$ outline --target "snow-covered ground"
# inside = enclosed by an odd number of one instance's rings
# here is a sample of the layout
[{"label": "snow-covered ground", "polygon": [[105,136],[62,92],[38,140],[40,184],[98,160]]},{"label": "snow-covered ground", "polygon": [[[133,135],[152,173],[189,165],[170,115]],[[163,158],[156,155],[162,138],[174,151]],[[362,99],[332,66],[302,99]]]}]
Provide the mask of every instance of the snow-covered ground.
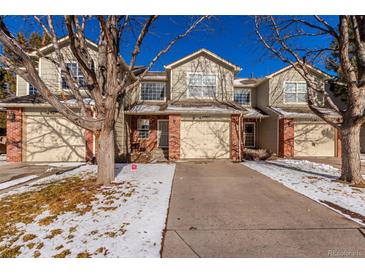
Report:
[{"label": "snow-covered ground", "polygon": [[34,175],[30,175],[28,176],[27,176],[20,178],[4,182],[5,183],[0,183],[0,190],[2,190],[8,188],[12,186],[23,183],[36,178],[40,176]]},{"label": "snow-covered ground", "polygon": [[[43,242],[43,247],[39,249],[40,257],[51,257],[65,250],[67,257],[75,257],[81,253],[87,254],[92,257],[160,257],[162,235],[166,220],[169,200],[175,168],[175,164],[137,164],[137,171],[132,171],[131,165],[117,165],[118,171],[116,183],[109,187],[104,187],[93,202],[91,210],[82,215],[76,212],[67,212],[58,216],[50,225],[40,225],[38,221],[51,215],[47,207],[31,224],[18,223],[16,226],[19,231],[36,236],[35,238],[25,242],[22,236],[12,246],[21,246],[19,257],[30,257],[34,256],[35,247]],[[44,184],[76,175],[86,178],[95,174],[96,166],[86,165],[60,175],[55,175],[35,181],[29,186],[24,186],[0,196],[0,199],[11,194],[22,193],[39,188]],[[49,235],[52,230],[57,232],[55,236],[50,239]],[[107,196],[103,194],[108,192],[113,194]],[[6,242],[0,242],[0,246],[6,244]],[[86,205],[80,204],[80,209]]]},{"label": "snow-covered ground", "polygon": [[[338,177],[340,173],[338,169],[326,164],[321,164],[312,162],[305,160],[292,160],[282,159],[263,162],[247,161],[242,164],[265,175],[293,190],[298,192],[316,201],[328,206],[324,201],[330,202],[343,208],[359,214],[365,217],[365,189],[352,187],[342,183],[335,181]],[[351,217],[335,209],[336,211],[357,222],[364,225],[359,219]]]}]

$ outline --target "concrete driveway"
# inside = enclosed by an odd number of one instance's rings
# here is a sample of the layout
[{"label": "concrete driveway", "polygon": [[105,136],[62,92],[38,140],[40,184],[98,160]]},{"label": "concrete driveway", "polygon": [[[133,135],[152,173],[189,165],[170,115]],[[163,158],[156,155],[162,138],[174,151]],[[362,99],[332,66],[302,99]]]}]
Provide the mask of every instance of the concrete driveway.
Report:
[{"label": "concrete driveway", "polygon": [[365,257],[365,230],[361,230],[359,225],[345,218],[331,210],[240,164],[235,164],[227,161],[177,163],[167,223],[167,229],[164,240],[162,252],[162,257],[344,257]]}]

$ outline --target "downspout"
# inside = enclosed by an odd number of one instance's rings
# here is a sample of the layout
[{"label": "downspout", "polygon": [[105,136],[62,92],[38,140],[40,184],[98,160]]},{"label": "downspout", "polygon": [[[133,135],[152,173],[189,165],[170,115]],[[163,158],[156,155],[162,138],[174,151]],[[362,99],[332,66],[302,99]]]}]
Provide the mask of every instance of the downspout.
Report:
[{"label": "downspout", "polygon": [[239,143],[239,161],[242,161],[242,156],[241,143],[242,139],[241,132],[242,127],[241,123],[242,123],[243,114],[241,113],[240,115],[238,128],[239,132],[239,139],[238,137],[239,141],[238,139]]}]

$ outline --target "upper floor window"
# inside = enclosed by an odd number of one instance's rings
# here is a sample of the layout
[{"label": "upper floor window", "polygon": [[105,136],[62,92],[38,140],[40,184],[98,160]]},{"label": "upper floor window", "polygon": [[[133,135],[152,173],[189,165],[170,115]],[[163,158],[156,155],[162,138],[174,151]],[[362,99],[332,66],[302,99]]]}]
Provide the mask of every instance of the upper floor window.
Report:
[{"label": "upper floor window", "polygon": [[284,85],[284,103],[306,103],[307,101],[307,86],[305,82],[285,82]]},{"label": "upper floor window", "polygon": [[[79,87],[86,87],[86,85],[83,74],[82,73],[80,67],[78,63],[66,63],[66,67],[70,73],[77,83]],[[65,76],[61,76],[61,83],[62,89],[69,89],[69,87],[65,78],[63,77]]]},{"label": "upper floor window", "polygon": [[209,98],[214,98],[216,94],[216,75],[209,74],[193,73],[192,74],[188,74],[188,97]]},{"label": "upper floor window", "polygon": [[247,89],[239,89],[234,91],[234,102],[235,102],[241,105],[247,105],[245,106],[251,105],[251,90]]},{"label": "upper floor window", "polygon": [[155,82],[145,82],[147,83],[142,83],[141,88],[141,100],[164,100],[165,98],[165,83]]},{"label": "upper floor window", "polygon": [[35,94],[39,91],[37,89],[30,84],[28,86],[28,94],[31,95]]}]

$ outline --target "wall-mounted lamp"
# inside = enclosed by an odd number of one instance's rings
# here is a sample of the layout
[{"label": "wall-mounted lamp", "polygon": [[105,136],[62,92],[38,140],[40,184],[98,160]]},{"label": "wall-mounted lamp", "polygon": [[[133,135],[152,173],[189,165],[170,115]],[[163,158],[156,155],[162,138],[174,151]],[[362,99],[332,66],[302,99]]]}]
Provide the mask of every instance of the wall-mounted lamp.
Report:
[{"label": "wall-mounted lamp", "polygon": [[16,116],[14,112],[10,112],[9,114],[9,118],[10,122],[15,122],[16,120]]}]

